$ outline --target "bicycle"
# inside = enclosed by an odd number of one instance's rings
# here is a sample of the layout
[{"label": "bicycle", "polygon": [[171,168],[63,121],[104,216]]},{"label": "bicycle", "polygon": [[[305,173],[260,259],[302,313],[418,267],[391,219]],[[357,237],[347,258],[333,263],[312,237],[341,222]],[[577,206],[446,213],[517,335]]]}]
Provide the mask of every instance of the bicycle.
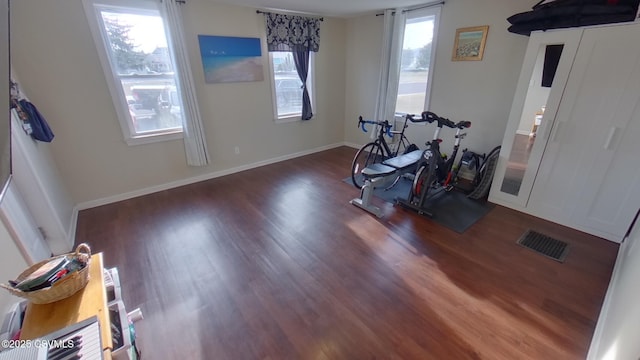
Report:
[{"label": "bicycle", "polygon": [[478,155],[480,161],[478,163],[479,165],[476,169],[475,177],[473,178],[472,185],[473,190],[468,195],[469,198],[478,200],[485,199],[488,195],[500,152],[502,146],[497,146],[488,153],[489,154]]},{"label": "bicycle", "polygon": [[[402,154],[419,149],[415,144],[411,144],[404,133],[408,126],[407,122],[410,120],[413,122],[421,122],[424,120],[415,120],[412,115],[407,115],[401,130],[391,130],[393,127],[388,120],[381,121],[363,120],[362,116],[359,117],[358,125],[364,132],[368,132],[364,124],[378,125],[378,135],[375,141],[366,144],[359,149],[352,162],[351,173],[351,178],[355,187],[361,189],[364,183],[361,171],[371,164],[380,163],[390,158],[396,157],[402,149]],[[391,148],[385,139],[385,135],[389,137],[399,137],[395,149]]]},{"label": "bicycle", "polygon": [[[461,131],[470,127],[472,122],[466,121],[460,121],[456,123],[448,119],[439,116],[432,112],[425,111],[421,115],[424,121],[431,123],[436,122],[437,126],[434,135],[433,140],[427,143],[427,148],[423,153],[423,161],[418,167],[411,189],[410,193],[407,199],[397,199],[397,203],[401,205],[415,210],[420,214],[432,215],[426,211],[425,206],[426,200],[430,198],[435,194],[432,190],[438,189],[446,191],[450,191],[454,188],[452,184],[462,164],[460,162],[456,168],[453,167],[460,145],[460,141],[467,135]],[[440,153],[440,143],[443,141],[439,137],[441,129],[445,126],[456,129],[455,140],[453,151],[450,158]]]}]

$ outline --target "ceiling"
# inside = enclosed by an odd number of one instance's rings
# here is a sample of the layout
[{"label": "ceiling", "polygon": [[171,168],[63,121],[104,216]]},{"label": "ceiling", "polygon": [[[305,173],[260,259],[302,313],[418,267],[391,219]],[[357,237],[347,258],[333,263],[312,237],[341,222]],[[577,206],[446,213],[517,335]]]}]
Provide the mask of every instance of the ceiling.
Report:
[{"label": "ceiling", "polygon": [[367,13],[378,12],[385,9],[401,7],[409,7],[432,2],[428,0],[322,0],[209,0],[216,3],[223,3],[235,5],[249,6],[265,10],[278,10],[326,16],[345,17],[351,17]]}]

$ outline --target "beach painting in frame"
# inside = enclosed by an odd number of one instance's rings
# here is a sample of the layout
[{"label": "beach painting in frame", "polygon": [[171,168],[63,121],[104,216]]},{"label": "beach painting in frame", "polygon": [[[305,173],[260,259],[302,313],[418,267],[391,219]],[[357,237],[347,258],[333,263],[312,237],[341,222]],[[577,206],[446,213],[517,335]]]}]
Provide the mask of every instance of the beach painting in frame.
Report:
[{"label": "beach painting in frame", "polygon": [[231,37],[221,36],[198,35],[200,50],[206,83],[249,82],[265,80],[264,79],[260,38]]},{"label": "beach painting in frame", "polygon": [[455,39],[452,60],[455,61],[465,61],[469,60],[476,61],[482,60],[489,27],[490,26],[486,25],[484,26],[480,26],[457,29]]}]

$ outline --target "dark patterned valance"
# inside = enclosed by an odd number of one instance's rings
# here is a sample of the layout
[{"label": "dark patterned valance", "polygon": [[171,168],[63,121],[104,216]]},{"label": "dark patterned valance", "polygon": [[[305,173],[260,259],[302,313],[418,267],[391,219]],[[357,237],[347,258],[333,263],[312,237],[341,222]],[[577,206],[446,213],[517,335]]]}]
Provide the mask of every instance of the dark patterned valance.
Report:
[{"label": "dark patterned valance", "polygon": [[272,52],[277,51],[290,51],[305,50],[317,52],[319,50],[320,32],[320,25],[321,19],[290,15],[271,13],[265,13],[265,17],[267,30],[267,37],[268,51]]}]

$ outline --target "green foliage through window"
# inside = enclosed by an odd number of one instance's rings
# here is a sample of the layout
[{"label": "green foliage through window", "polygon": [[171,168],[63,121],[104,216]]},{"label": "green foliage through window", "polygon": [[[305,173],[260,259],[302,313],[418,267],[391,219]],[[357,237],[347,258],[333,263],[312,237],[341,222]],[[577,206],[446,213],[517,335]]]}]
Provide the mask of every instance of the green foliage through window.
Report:
[{"label": "green foliage through window", "polygon": [[103,12],[103,18],[107,34],[117,68],[118,74],[126,74],[132,72],[144,70],[144,62],[146,55],[141,51],[136,49],[134,43],[129,34],[132,26],[120,23],[117,18],[109,16],[109,14]]}]

